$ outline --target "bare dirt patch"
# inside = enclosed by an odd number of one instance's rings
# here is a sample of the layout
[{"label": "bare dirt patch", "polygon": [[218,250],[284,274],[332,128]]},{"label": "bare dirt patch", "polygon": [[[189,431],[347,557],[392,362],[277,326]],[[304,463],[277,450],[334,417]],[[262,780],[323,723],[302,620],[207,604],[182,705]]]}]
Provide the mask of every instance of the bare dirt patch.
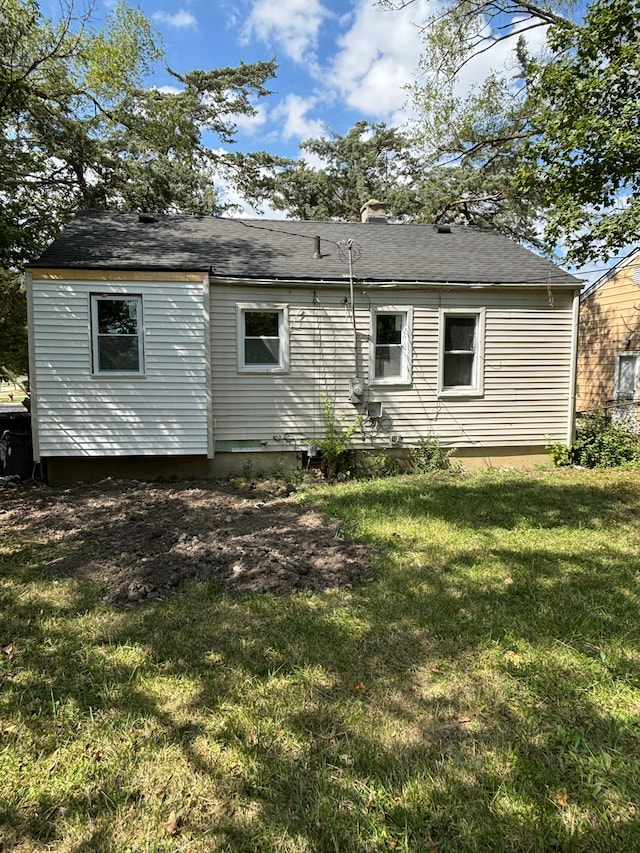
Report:
[{"label": "bare dirt patch", "polygon": [[103,585],[107,601],[120,604],[166,597],[184,579],[214,580],[228,592],[267,592],[285,594],[290,592],[350,586],[360,581],[371,572],[370,549],[341,537],[338,521],[325,519],[312,505],[302,503],[281,484],[237,485],[204,482],[146,483],[107,480],[100,483],[58,488],[45,486],[11,485],[0,489],[0,532],[12,539],[64,544],[66,554],[46,564],[51,574],[93,579]]}]

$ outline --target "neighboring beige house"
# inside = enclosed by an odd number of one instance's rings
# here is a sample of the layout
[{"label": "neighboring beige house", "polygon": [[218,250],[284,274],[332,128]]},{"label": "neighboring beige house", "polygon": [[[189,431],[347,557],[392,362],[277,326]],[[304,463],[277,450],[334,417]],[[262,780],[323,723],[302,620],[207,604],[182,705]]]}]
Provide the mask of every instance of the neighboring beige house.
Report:
[{"label": "neighboring beige house", "polygon": [[254,468],[305,463],[323,429],[323,401],[328,398],[347,425],[362,415],[365,422],[354,443],[361,448],[408,449],[424,437],[435,437],[473,464],[518,464],[547,458],[544,447],[548,440],[570,441],[573,428],[579,280],[496,232],[475,228],[389,224],[380,215],[360,223],[274,221],[82,212],[27,271],[34,454],[46,464],[51,481],[119,474],[134,476],[223,476],[250,459]]},{"label": "neighboring beige house", "polygon": [[635,413],[640,375],[640,249],[636,249],[607,273],[584,291],[581,297],[580,314],[577,383],[577,411],[610,411],[614,417],[628,417],[631,410]]}]

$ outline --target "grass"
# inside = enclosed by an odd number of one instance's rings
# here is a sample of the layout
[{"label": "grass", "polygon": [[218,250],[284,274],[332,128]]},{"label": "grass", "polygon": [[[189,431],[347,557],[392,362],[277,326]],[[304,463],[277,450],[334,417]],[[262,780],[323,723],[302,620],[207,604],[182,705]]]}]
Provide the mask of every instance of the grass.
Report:
[{"label": "grass", "polygon": [[227,597],[213,586],[186,584],[174,598],[121,611],[104,604],[98,586],[53,576],[46,566],[68,547],[62,539],[47,541],[1,531],[0,613],[0,850],[25,851],[327,851],[636,851],[640,849],[640,472],[572,471],[523,474],[493,470],[482,474],[390,479],[318,489],[311,494],[326,512],[344,519],[344,530],[375,545],[377,577],[361,588],[310,595]]}]

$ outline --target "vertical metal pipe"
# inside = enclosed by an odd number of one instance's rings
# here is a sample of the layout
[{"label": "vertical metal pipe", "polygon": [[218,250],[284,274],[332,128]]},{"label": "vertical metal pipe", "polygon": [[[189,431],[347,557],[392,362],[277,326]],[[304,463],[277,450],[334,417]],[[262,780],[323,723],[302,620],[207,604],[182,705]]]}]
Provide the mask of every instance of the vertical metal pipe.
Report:
[{"label": "vertical metal pipe", "polygon": [[358,359],[357,336],[357,329],[355,313],[354,287],[353,266],[353,240],[349,239],[347,244],[348,250],[349,272],[350,302],[353,336],[354,358],[354,367],[355,375],[358,376]]}]

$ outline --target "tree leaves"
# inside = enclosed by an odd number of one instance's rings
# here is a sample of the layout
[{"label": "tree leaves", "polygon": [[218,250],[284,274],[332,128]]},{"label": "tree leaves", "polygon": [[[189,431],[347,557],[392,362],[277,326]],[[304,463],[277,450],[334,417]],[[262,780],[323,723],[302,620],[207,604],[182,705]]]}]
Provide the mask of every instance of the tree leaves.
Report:
[{"label": "tree leaves", "polygon": [[[20,276],[0,270],[0,368],[5,367],[15,374],[20,375],[26,374],[28,369],[27,342],[27,315],[24,285]],[[8,655],[5,648],[1,650]]]},{"label": "tree leaves", "polygon": [[[235,140],[234,115],[254,113],[253,99],[267,94],[266,82],[275,74],[275,60],[241,65],[237,68],[195,70],[183,75],[172,72],[177,84],[175,91],[161,91],[147,86],[147,76],[163,55],[159,38],[141,12],[119,2],[101,29],[96,29],[87,15],[76,17],[72,4],[65,7],[57,24],[44,18],[35,0],[4,0],[0,15],[0,266],[18,266],[39,252],[55,235],[66,218],[78,207],[109,208],[144,211],[216,214],[225,209],[214,184],[222,174],[235,178],[235,158],[213,151],[203,138],[205,132],[215,133],[226,144]],[[262,169],[270,166],[268,155],[261,156]]]},{"label": "tree leaves", "polygon": [[[503,189],[504,217],[511,223],[512,235],[552,253],[560,249],[566,261],[579,265],[591,260],[605,259],[640,237],[640,202],[638,193],[640,178],[640,0],[594,0],[586,6],[537,5],[499,0],[452,0],[425,23],[425,42],[420,81],[411,89],[422,135],[435,156],[438,151],[457,165],[479,171],[478,177]],[[457,74],[474,58],[520,33],[514,72],[495,73],[464,97],[454,95]],[[546,29],[546,50],[535,59],[530,56],[523,35],[543,25]]]},{"label": "tree leaves", "polygon": [[384,201],[391,216],[401,218],[415,217],[420,206],[419,194],[415,191],[415,180],[419,173],[419,165],[406,137],[400,132],[381,123],[372,124],[361,120],[345,135],[333,134],[324,138],[307,140],[301,143],[301,149],[323,164],[320,168],[311,167],[303,160],[285,165],[278,175],[265,187],[275,208],[286,211],[292,218],[359,221],[362,203],[374,197]]},{"label": "tree leaves", "polygon": [[553,61],[530,61],[526,69],[537,111],[531,118],[532,137],[526,162],[521,171],[523,187],[540,186],[549,207],[546,235],[548,243],[564,242],[569,260],[580,263],[605,257],[640,237],[640,5],[637,0],[595,0],[587,10],[582,26],[557,26],[551,29],[548,42],[555,52]]}]

